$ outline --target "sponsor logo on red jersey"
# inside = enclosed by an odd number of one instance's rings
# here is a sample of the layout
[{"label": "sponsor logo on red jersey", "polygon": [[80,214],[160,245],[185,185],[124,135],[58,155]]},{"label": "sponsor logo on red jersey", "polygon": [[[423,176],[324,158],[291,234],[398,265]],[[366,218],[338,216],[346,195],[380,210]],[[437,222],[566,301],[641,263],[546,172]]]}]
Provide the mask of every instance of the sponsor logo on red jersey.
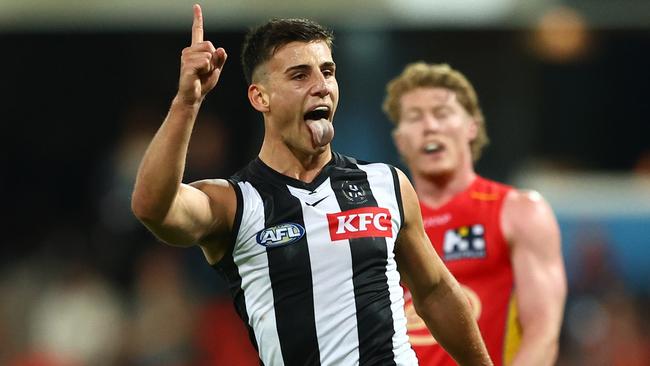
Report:
[{"label": "sponsor logo on red jersey", "polygon": [[332,214],[327,214],[330,236],[332,241],[366,237],[392,237],[392,222],[390,213],[388,209],[379,207],[364,207],[362,208],[354,209]]},{"label": "sponsor logo on red jersey", "polygon": [[486,257],[485,227],[481,224],[473,224],[475,225],[463,226],[454,229],[450,229],[445,232],[443,247],[444,254],[443,259],[447,261],[472,258],[482,258]]}]

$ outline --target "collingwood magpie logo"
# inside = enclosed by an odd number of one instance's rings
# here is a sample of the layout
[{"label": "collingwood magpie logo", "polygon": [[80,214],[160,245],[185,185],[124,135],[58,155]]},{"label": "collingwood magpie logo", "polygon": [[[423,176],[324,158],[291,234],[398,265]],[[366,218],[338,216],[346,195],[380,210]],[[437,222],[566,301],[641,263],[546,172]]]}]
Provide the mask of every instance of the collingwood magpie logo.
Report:
[{"label": "collingwood magpie logo", "polygon": [[357,204],[361,204],[367,202],[368,200],[366,193],[363,187],[359,184],[348,181],[343,181],[341,187],[344,197],[353,203]]},{"label": "collingwood magpie logo", "polygon": [[276,247],[288,245],[298,241],[304,236],[305,230],[301,225],[294,223],[283,223],[262,230],[257,233],[256,238],[257,243],[266,247]]},{"label": "collingwood magpie logo", "polygon": [[469,258],[484,258],[486,255],[486,245],[484,235],[485,230],[482,224],[476,224],[475,225],[463,226],[454,229],[450,229],[445,233],[443,246],[444,258],[446,260],[455,260]]}]

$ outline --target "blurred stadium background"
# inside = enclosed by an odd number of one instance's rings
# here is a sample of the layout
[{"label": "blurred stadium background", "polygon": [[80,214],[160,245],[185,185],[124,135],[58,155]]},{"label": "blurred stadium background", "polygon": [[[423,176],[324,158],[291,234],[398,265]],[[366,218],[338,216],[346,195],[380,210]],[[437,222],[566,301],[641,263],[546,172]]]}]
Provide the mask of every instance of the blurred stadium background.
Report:
[{"label": "blurred stadium background", "polygon": [[[262,136],[261,119],[247,103],[245,84],[238,61],[244,31],[272,16],[310,17],[334,28],[337,38],[334,51],[341,94],[334,147],[339,151],[368,160],[386,161],[401,166],[390,138],[391,126],[380,110],[386,83],[411,61],[447,62],[464,72],[478,89],[492,142],[477,168],[484,176],[540,191],[550,202],[560,219],[570,290],[562,333],[559,365],[650,365],[650,2],[646,0],[417,0],[331,1],[318,2],[246,0],[230,1],[203,2],[206,38],[227,49],[229,57],[221,82],[205,102],[191,145],[186,180],[230,175],[256,155]],[[0,366],[145,365],[256,365],[223,284],[198,251],[161,246],[136,221],[129,210],[130,191],[143,150],[163,118],[176,87],[180,50],[190,42],[191,0],[84,1],[62,0],[0,0],[2,137],[3,254],[0,258]]]}]

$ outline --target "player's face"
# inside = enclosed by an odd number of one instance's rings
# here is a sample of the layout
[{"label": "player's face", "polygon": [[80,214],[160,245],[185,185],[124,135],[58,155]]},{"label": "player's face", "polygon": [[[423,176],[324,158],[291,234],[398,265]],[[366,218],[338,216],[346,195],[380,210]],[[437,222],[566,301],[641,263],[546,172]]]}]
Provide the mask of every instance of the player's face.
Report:
[{"label": "player's face", "polygon": [[429,176],[450,175],[456,170],[463,166],[471,167],[471,154],[470,143],[477,135],[477,126],[475,121],[467,112],[457,100],[455,93],[445,88],[428,88],[417,88],[406,93],[400,98],[401,108],[400,121],[394,133],[395,143],[400,153],[413,174]]},{"label": "player's face", "polygon": [[323,152],[331,141],[334,134],[332,122],[338,101],[338,86],[335,74],[335,67],[330,49],[324,41],[308,42],[293,42],[281,47],[267,63],[269,108],[267,115],[276,134],[292,149],[309,154]]}]

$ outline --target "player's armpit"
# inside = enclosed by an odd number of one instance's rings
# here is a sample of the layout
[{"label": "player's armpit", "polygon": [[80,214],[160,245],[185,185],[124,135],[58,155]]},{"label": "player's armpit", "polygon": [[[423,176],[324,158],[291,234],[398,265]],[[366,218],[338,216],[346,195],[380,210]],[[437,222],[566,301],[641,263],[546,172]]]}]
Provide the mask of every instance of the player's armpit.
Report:
[{"label": "player's armpit", "polygon": [[203,180],[191,184],[193,186],[202,191],[210,198],[210,208],[212,215],[210,219],[211,225],[205,234],[200,237],[198,241],[208,262],[212,265],[219,261],[226,253],[232,244],[233,236],[233,229],[238,203],[234,189],[230,183],[222,179],[214,179],[210,180]]}]

